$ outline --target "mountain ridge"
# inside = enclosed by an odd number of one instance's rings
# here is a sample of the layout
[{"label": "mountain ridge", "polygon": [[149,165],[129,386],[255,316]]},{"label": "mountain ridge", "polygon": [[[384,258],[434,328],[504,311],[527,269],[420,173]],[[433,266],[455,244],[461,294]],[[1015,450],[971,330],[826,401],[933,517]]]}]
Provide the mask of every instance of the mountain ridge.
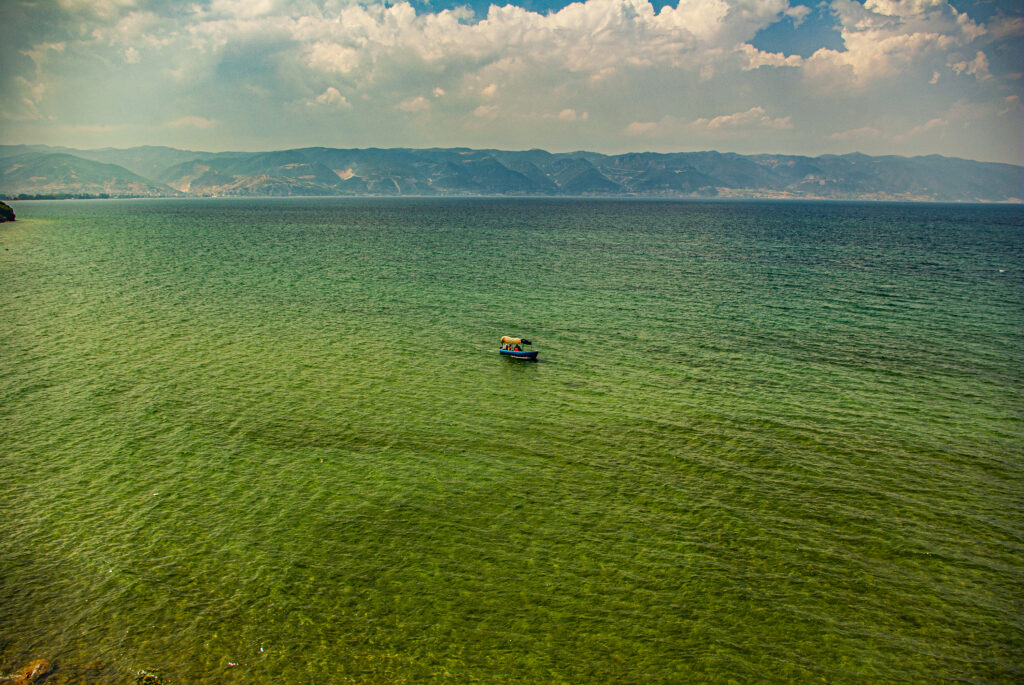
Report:
[{"label": "mountain ridge", "polygon": [[203,152],[156,146],[89,150],[31,145],[0,145],[0,197],[17,200],[38,197],[181,197],[329,196],[458,196],[495,195],[767,198],[981,202],[1023,202],[1024,167],[932,155],[915,157],[873,156],[856,153],[811,156],[777,154],[745,155],[712,151],[668,153],[636,152],[613,155],[584,151],[556,153],[535,149],[521,151],[461,148],[342,148],[310,147],[258,152]]}]

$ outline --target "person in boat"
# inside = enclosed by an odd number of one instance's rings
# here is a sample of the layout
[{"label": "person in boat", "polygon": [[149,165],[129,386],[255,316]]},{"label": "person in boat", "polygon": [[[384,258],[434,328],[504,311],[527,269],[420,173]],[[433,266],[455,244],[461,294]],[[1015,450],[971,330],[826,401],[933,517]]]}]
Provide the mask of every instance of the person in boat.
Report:
[{"label": "person in boat", "polygon": [[514,346],[514,351],[522,351],[520,346],[518,344]]}]

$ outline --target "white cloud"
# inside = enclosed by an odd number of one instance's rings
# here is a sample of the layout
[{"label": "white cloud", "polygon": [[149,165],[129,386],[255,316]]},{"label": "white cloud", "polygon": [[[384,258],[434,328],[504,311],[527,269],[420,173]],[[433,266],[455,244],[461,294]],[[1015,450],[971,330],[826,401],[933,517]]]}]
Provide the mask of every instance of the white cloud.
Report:
[{"label": "white cloud", "polygon": [[279,4],[273,0],[214,0],[210,6],[211,11],[235,18],[250,19],[268,15],[276,10],[280,10]]},{"label": "white cloud", "polygon": [[845,50],[820,49],[805,61],[805,74],[827,89],[855,86],[862,87],[876,80],[904,76],[911,65],[923,63],[928,74],[934,71],[926,65],[938,65],[950,51],[968,44],[986,33],[985,29],[954,8],[945,0],[866,0],[863,5],[855,0],[831,0],[830,7],[838,19]]},{"label": "white cloud", "polygon": [[811,9],[804,5],[796,5],[788,8],[783,13],[791,19],[795,27],[799,27],[807,16],[811,13]]},{"label": "white cloud", "polygon": [[941,118],[951,123],[962,126],[984,121],[994,116],[999,116],[1008,100],[1004,98],[1000,101],[986,102],[979,102],[962,99],[955,102],[947,109],[939,114]]},{"label": "white cloud", "polygon": [[41,100],[46,89],[46,84],[40,81],[33,82],[21,77],[16,77],[15,82],[21,86],[24,94],[24,99],[34,105],[38,104]]},{"label": "white cloud", "polygon": [[65,9],[74,12],[90,12],[102,18],[108,18],[116,15],[124,9],[135,6],[135,0],[59,0],[59,5]]},{"label": "white cloud", "polygon": [[0,103],[0,118],[12,121],[27,121],[42,120],[44,116],[40,109],[40,105],[48,87],[45,81],[39,80],[32,81],[20,76],[13,77],[14,96]]},{"label": "white cloud", "polygon": [[421,111],[428,108],[430,106],[430,102],[425,97],[420,95],[403,101],[398,104],[397,108],[406,112],[412,112]]},{"label": "white cloud", "polygon": [[960,61],[949,65],[952,70],[958,74],[965,73],[974,76],[979,80],[986,80],[992,78],[988,59],[984,52],[979,50],[973,60],[969,61]]},{"label": "white cloud", "polygon": [[1020,95],[1011,95],[1005,97],[995,108],[997,117],[1006,117],[1011,114],[1011,118],[1015,118],[1020,121],[1024,112]]},{"label": "white cloud", "polygon": [[561,121],[569,122],[586,121],[589,119],[589,113],[585,111],[579,114],[574,108],[565,108],[559,112],[558,117]]},{"label": "white cloud", "polygon": [[191,128],[206,129],[216,126],[218,122],[215,120],[191,115],[182,117],[172,121],[167,122],[165,126],[174,128],[189,127]]},{"label": "white cloud", "polygon": [[927,132],[936,129],[943,129],[951,123],[943,118],[935,117],[922,124],[915,126],[905,133],[895,135],[891,138],[895,142],[903,142]]},{"label": "white cloud", "polygon": [[1007,16],[995,16],[987,26],[987,30],[995,40],[1024,36],[1024,16],[1016,15],[1011,15]]},{"label": "white cloud", "polygon": [[1001,117],[1011,113],[1015,106],[1019,124],[1019,95],[1004,97],[1000,102],[984,103],[971,102],[965,99],[959,100],[946,109],[918,123],[913,123],[912,119],[898,120],[892,117],[887,124],[846,131],[828,136],[833,140],[855,141],[859,142],[874,141],[887,145],[901,145],[923,139],[935,140],[948,136],[957,130],[969,130],[977,126],[990,126]]},{"label": "white cloud", "polygon": [[0,118],[9,121],[36,121],[44,118],[39,111],[39,104],[47,87],[41,82],[33,82],[17,75],[13,80],[15,95],[0,102]]},{"label": "white cloud", "polygon": [[63,53],[66,47],[66,42],[43,42],[35,45],[30,49],[21,51],[35,63],[37,69],[43,68],[46,64],[50,56],[50,52]]},{"label": "white cloud", "polygon": [[[345,144],[517,146],[625,151],[644,138],[647,149],[710,149],[727,142],[736,151],[818,152],[855,142],[887,152],[926,153],[925,145],[957,140],[960,147],[935,148],[947,155],[1020,148],[1020,109],[1003,98],[1019,91],[1011,49],[993,42],[1024,36],[1024,18],[998,15],[983,25],[943,0],[826,0],[843,40],[843,49],[822,49],[809,56],[757,49],[752,43],[759,31],[777,22],[800,24],[811,10],[790,0],[683,0],[656,11],[648,0],[585,0],[543,14],[512,5],[489,7],[486,17],[473,17],[470,9],[419,12],[403,0],[213,0],[193,5],[112,0],[61,0],[62,6],[32,10],[45,21],[58,14],[64,22],[20,43],[0,77],[8,85],[7,120],[74,123],[73,112],[87,111],[98,121],[123,121],[127,101],[139,131],[157,131],[170,145],[193,139],[237,148],[331,143],[340,139],[326,108],[347,108]],[[9,130],[7,137],[46,138],[43,123]],[[962,99],[978,113],[956,119],[949,109]],[[184,115],[194,111],[216,112],[220,122]],[[126,62],[136,65],[120,74],[108,67]],[[950,123],[920,130],[935,118]],[[446,116],[408,116],[429,110]],[[81,82],[97,85],[83,95]],[[15,3],[18,12],[35,4]]]},{"label": "white cloud", "polygon": [[307,105],[311,106],[316,105],[321,105],[334,107],[347,108],[351,107],[346,97],[339,92],[334,86],[328,86],[324,92],[314,98],[313,100],[307,101]]},{"label": "white cloud", "polygon": [[480,118],[487,119],[493,119],[498,115],[499,109],[497,105],[480,105],[473,110],[473,115]]},{"label": "white cloud", "polygon": [[667,115],[656,121],[633,121],[622,131],[625,135],[633,137],[662,138],[678,138],[684,136],[691,137],[695,134],[707,135],[711,139],[720,139],[724,137],[732,139],[740,139],[753,135],[761,137],[766,129],[775,131],[790,130],[794,128],[790,117],[771,117],[762,106],[754,106],[746,111],[687,121],[677,116]]},{"label": "white cloud", "polygon": [[[745,49],[738,47],[786,13],[800,17],[805,11],[791,9],[785,0],[766,0],[750,4],[736,0],[683,0],[677,7],[667,6],[656,14],[648,0],[592,0],[572,4],[544,15],[512,5],[492,5],[485,20],[466,24],[458,12],[448,10],[418,15],[406,1],[390,5],[352,5],[340,10],[338,17],[305,17],[290,24],[290,36],[309,45],[308,64],[315,69],[348,73],[361,63],[368,69],[394,59],[406,64],[417,60],[427,64],[463,64],[468,59],[484,66],[497,66],[499,71],[512,71],[542,64],[594,76],[606,75],[609,69],[662,65],[696,69]],[[498,85],[488,80],[480,91],[486,98],[497,94]]]},{"label": "white cloud", "polygon": [[184,82],[189,75],[188,69],[183,66],[180,66],[173,69],[165,69],[163,73],[170,77],[173,80],[179,82]]},{"label": "white cloud", "polygon": [[841,52],[822,48],[815,52],[806,62],[806,73],[812,78],[816,78],[834,87],[863,86],[876,79],[899,76],[907,66],[926,54],[942,54],[959,44],[956,40],[948,36],[934,33],[913,33],[882,36],[878,31],[855,32],[843,35],[847,50]]},{"label": "white cloud", "polygon": [[167,44],[167,37],[161,36],[163,20],[155,13],[146,11],[132,11],[122,17],[112,26],[99,25],[92,33],[98,40],[105,41],[112,45],[117,44],[123,44],[128,45],[142,43],[153,45],[160,45]]},{"label": "white cloud", "polygon": [[798,55],[786,55],[782,53],[774,53],[761,51],[749,44],[744,43],[737,48],[742,56],[746,58],[746,63],[741,66],[744,70],[752,70],[763,66],[778,67],[800,67],[804,61],[802,57]]},{"label": "white cloud", "polygon": [[630,136],[645,136],[653,134],[658,130],[659,126],[658,122],[647,122],[633,121],[624,130],[625,135]]},{"label": "white cloud", "polygon": [[325,71],[345,74],[359,66],[361,58],[359,50],[351,47],[324,42],[317,42],[312,45],[309,54],[309,66]]},{"label": "white cloud", "polygon": [[771,118],[761,106],[754,106],[747,111],[717,116],[713,118],[700,118],[692,122],[693,127],[707,129],[712,131],[726,129],[734,129],[765,128],[781,130],[793,128],[790,117]]}]

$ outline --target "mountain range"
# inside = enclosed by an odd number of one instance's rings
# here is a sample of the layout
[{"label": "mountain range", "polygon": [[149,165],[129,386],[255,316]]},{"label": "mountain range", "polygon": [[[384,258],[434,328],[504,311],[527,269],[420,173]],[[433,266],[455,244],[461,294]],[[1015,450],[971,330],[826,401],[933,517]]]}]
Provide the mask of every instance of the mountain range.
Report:
[{"label": "mountain range", "polygon": [[337,149],[317,147],[266,152],[199,152],[163,147],[108,148],[85,150],[33,145],[0,146],[0,198],[23,199],[46,197],[306,196],[497,195],[798,198],[978,202],[1022,202],[1024,167],[930,155],[925,157],[869,156],[857,153],[814,157],[770,154],[748,155],[714,152],[600,154],[593,152],[552,153],[542,150],[512,151],[447,148]]}]

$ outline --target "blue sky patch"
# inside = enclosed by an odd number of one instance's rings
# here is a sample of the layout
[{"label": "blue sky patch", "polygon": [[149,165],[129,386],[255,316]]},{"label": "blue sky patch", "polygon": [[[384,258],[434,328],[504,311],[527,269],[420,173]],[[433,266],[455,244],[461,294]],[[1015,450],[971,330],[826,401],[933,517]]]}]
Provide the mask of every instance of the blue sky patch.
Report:
[{"label": "blue sky patch", "polygon": [[807,58],[820,48],[836,50],[844,50],[844,44],[834,15],[824,3],[795,3],[793,5],[803,4],[811,10],[798,25],[791,18],[787,17],[761,30],[750,43],[763,51],[800,55]]}]

